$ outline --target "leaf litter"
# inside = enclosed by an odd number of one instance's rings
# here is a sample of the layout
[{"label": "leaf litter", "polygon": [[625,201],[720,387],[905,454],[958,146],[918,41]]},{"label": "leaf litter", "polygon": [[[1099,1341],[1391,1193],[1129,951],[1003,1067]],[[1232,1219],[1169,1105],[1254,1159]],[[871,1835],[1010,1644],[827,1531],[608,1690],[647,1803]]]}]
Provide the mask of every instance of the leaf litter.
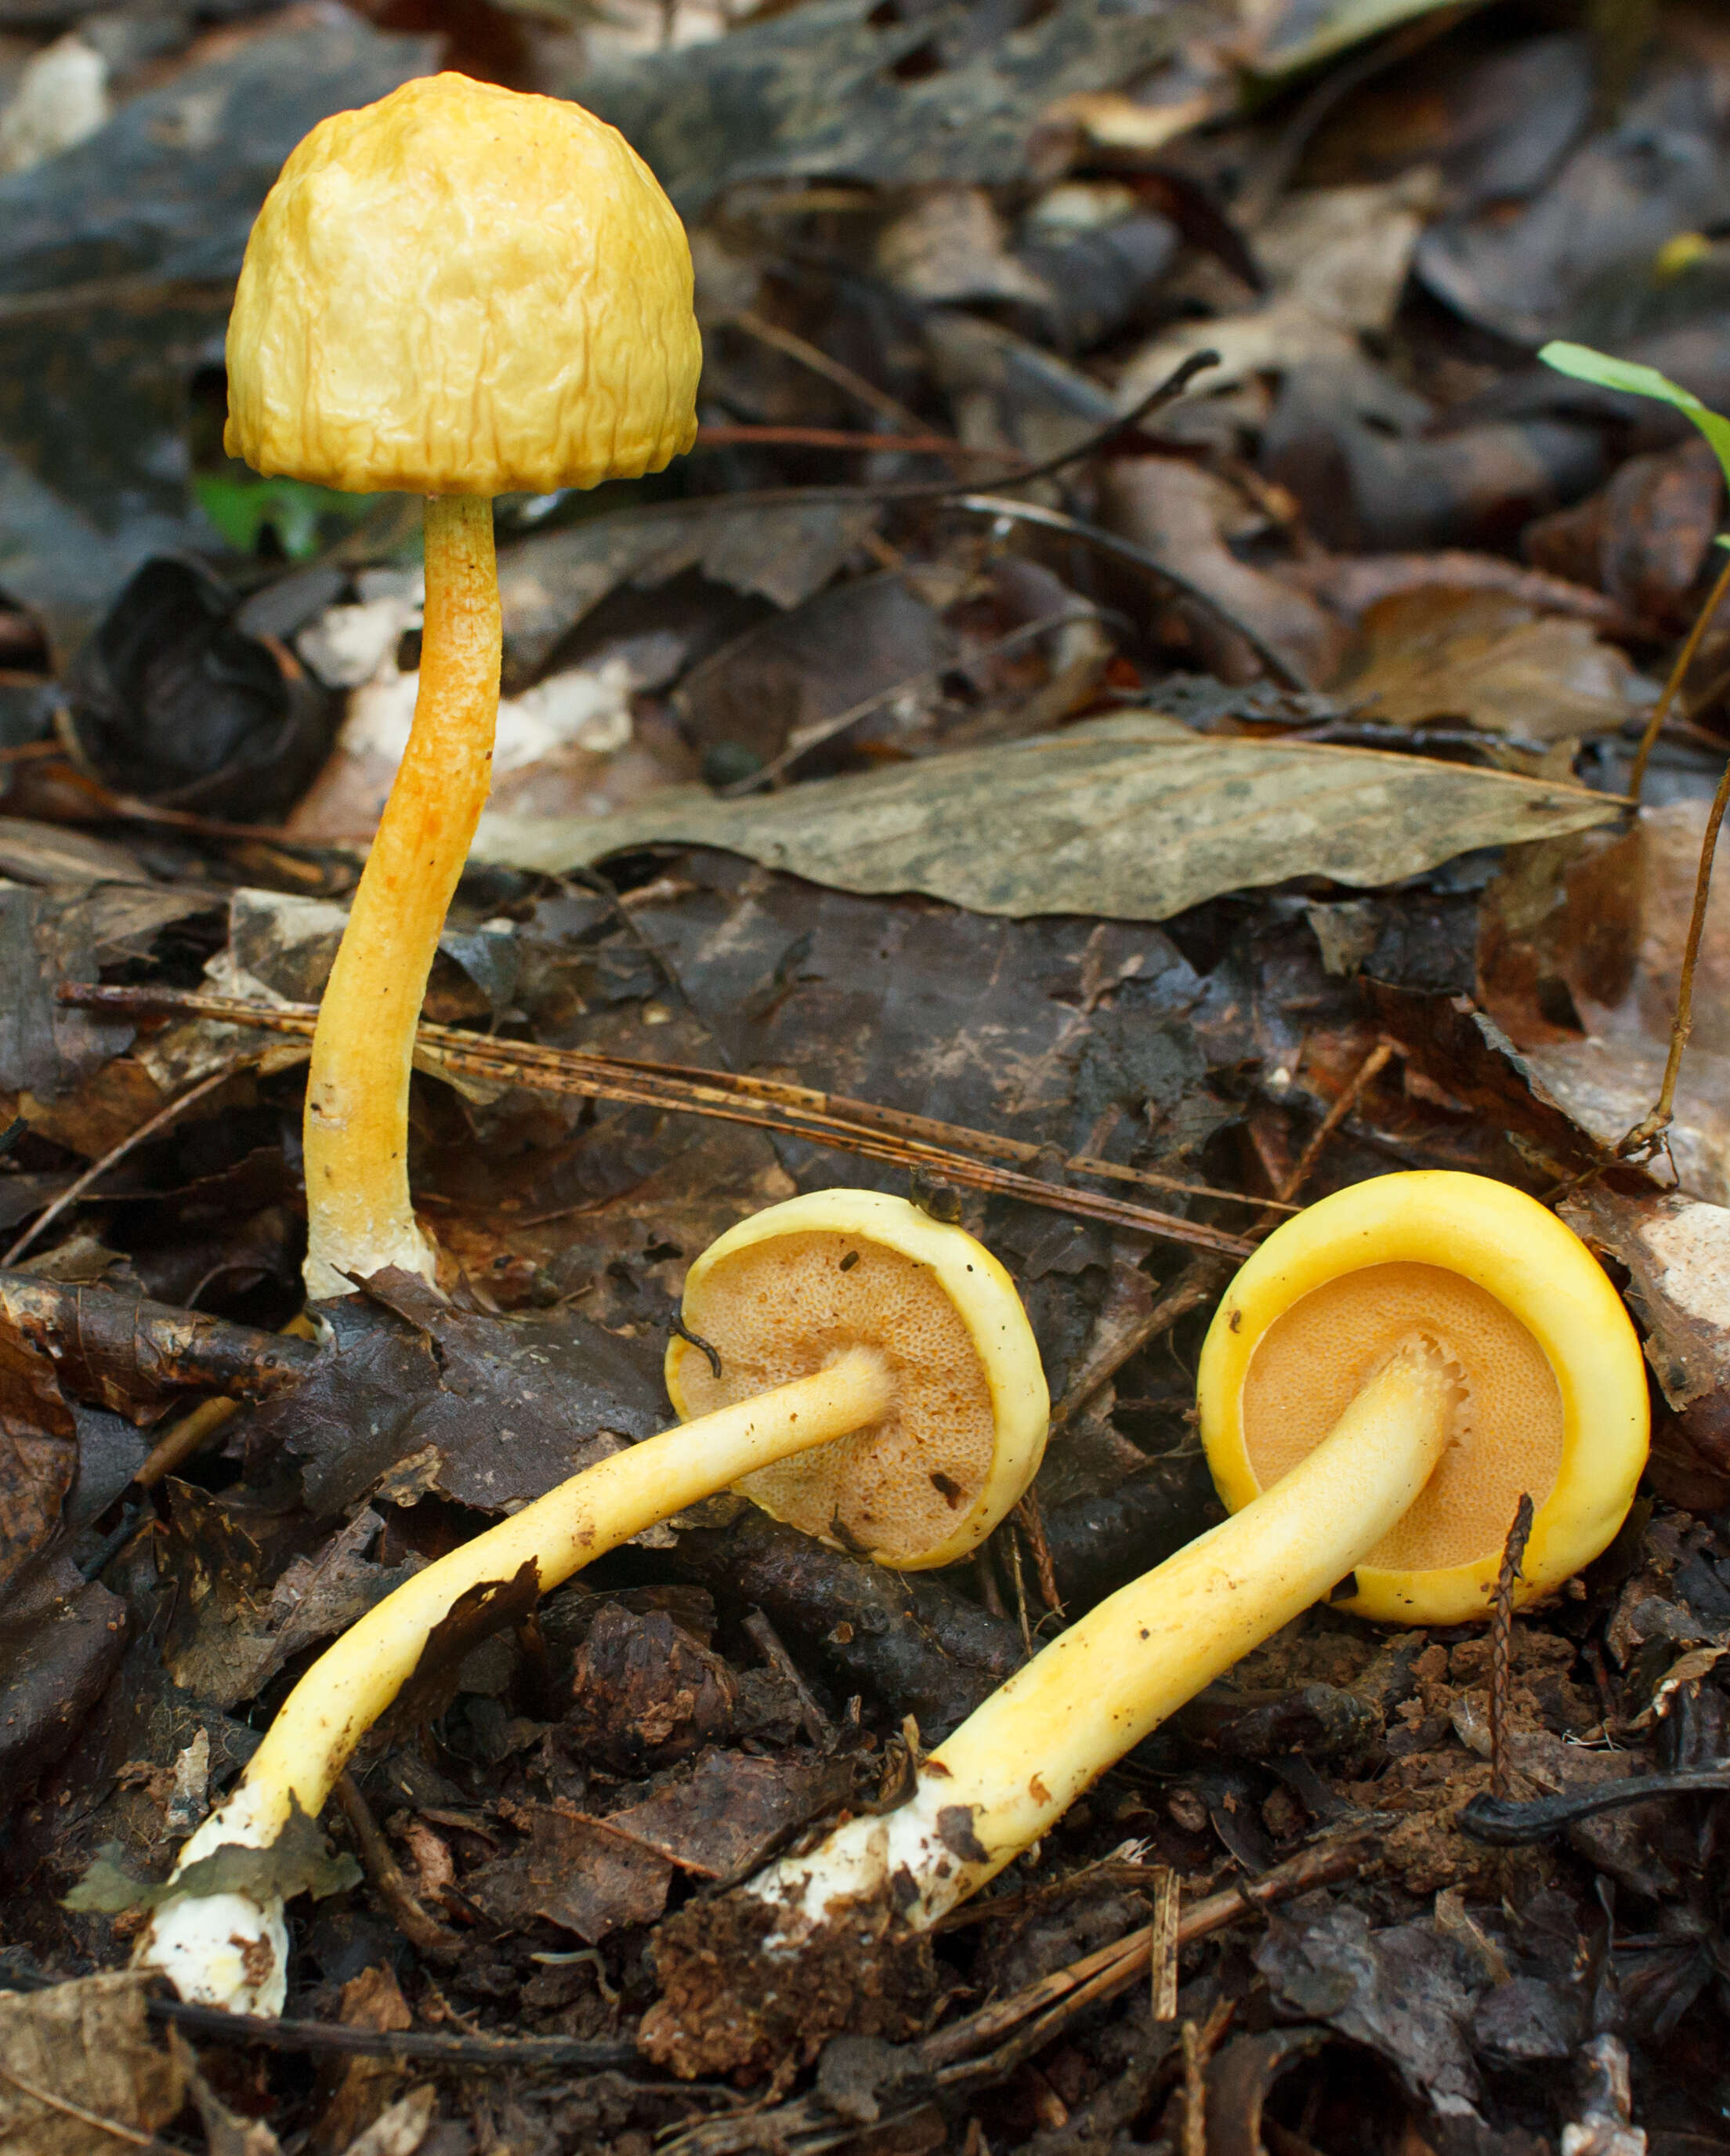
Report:
[{"label": "leaf litter", "polygon": [[[178,15],[0,8],[0,328],[15,361],[0,408],[0,1217],[18,1249],[0,1285],[0,2143],[449,2156],[503,2150],[1173,2151],[1688,2156],[1723,2138],[1722,1763],[1730,1743],[1730,1348],[1721,894],[1683,963],[1730,680],[1722,611],[1674,662],[1719,572],[1723,483],[1688,395],[1725,408],[1730,46],[1708,10],[1524,15],[1423,5],[951,8],[813,0],[739,20],[683,8]],[[655,1951],[715,1921],[722,1888],[837,1815],[894,1804],[916,1760],[1059,1628],[1219,1518],[1193,1428],[1194,1357],[1230,1263],[1284,1204],[1408,1167],[1472,1168],[1551,1200],[1602,1256],[1641,1329],[1659,1408],[1646,1495],[1578,1589],[1516,1620],[1502,1665],[1477,1633],[1379,1634],[1321,1604],[1171,1720],[858,2010],[856,1969],[775,2004],[754,1940],[732,1941],[755,2085],[667,2076]],[[284,151],[317,117],[440,62],[593,105],[632,136],[692,222],[707,353],[698,454],[658,482],[501,506],[509,742],[431,986],[413,1102],[412,1184],[441,1251],[440,1293],[383,1276],[299,1339],[300,1056],[418,667],[418,567],[402,508],[257,481],[219,455],[220,330],[246,227]],[[721,1497],[618,1550],[537,1607],[528,1578],[487,1583],[442,1625],[333,1806],[264,1859],[301,1885],[288,2019],[222,2030],[123,1970],[144,1907],[317,1650],[428,1562],[668,1418],[658,1372],[685,1267],[732,1220],[796,1191],[850,1181],[920,1194],[983,1234],[1026,1301],[1058,1409],[1034,1495],[966,1566],[897,1576]],[[1661,1154],[1627,1145],[1659,1096],[1684,979],[1694,1020]],[[1100,438],[1181,356],[1207,352],[1185,395]],[[1616,353],[1565,377],[1533,363],[1554,338]],[[1473,1838],[1495,1781],[1518,1840]]]}]

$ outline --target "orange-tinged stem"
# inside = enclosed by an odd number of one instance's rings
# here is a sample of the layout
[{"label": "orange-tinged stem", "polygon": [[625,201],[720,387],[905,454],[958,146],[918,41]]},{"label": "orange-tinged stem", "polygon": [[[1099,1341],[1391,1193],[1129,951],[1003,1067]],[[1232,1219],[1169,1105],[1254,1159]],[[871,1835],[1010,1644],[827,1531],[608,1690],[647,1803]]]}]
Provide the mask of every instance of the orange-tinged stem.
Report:
[{"label": "orange-tinged stem", "polygon": [[425,506],[426,602],[418,693],[410,738],[356,892],[313,1037],[305,1121],[305,1157],[309,1220],[306,1289],[314,1299],[351,1291],[351,1279],[392,1265],[432,1276],[432,1255],[412,1214],[407,1171],[407,1110],[415,1030],[440,932],[489,791],[499,685],[502,635],[489,498],[433,496]]}]

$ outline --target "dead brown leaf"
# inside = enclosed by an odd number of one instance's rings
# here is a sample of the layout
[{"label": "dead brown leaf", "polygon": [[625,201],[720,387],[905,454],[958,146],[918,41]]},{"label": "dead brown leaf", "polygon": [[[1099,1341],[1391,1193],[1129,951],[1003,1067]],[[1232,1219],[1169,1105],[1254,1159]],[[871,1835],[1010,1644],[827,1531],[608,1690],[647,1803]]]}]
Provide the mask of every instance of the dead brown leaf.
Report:
[{"label": "dead brown leaf", "polygon": [[116,2149],[166,2125],[180,2108],[185,2090],[182,2070],[146,2020],[146,1978],[128,1972],[111,1972],[75,1979],[32,1994],[0,1994],[0,2156],[114,2156]]},{"label": "dead brown leaf", "polygon": [[1431,721],[1451,719],[1530,742],[1547,743],[1619,729],[1632,711],[1632,665],[1617,648],[1599,640],[1589,622],[1548,613],[1509,593],[1431,587],[1388,597],[1369,607],[1332,685],[1334,693],[1382,723],[1415,727]]}]

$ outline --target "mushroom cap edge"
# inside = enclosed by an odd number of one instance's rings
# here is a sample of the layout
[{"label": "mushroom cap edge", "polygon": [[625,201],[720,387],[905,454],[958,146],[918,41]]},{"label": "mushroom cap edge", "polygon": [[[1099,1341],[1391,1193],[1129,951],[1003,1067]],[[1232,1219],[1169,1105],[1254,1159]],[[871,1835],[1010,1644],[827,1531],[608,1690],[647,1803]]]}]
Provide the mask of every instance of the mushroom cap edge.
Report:
[{"label": "mushroom cap edge", "polygon": [[[1031,1485],[1042,1458],[1049,1421],[1049,1395],[1036,1340],[1014,1282],[1000,1261],[965,1229],[933,1219],[902,1197],[877,1191],[838,1188],[803,1194],[770,1206],[734,1224],[699,1255],[687,1273],[686,1292],[722,1259],[781,1235],[821,1231],[853,1235],[893,1250],[933,1273],[968,1327],[990,1389],[996,1428],[992,1468],[972,1506],[944,1540],[918,1557],[897,1558],[897,1570],[927,1569],[953,1563],[975,1551]],[[668,1342],[664,1365],[667,1389],[682,1420],[689,1415],[679,1376],[686,1355],[701,1353],[676,1334]]]},{"label": "mushroom cap edge", "polygon": [[[1280,1224],[1231,1281],[1207,1333],[1197,1373],[1201,1434],[1216,1490],[1232,1512],[1261,1493],[1246,1447],[1240,1411],[1242,1388],[1256,1347],[1276,1320],[1305,1295],[1344,1273],[1391,1262],[1415,1262],[1455,1271],[1498,1300],[1532,1333],[1556,1375],[1564,1410],[1563,1460],[1555,1486],[1536,1511],[1514,1600],[1524,1604],[1575,1574],[1607,1547],[1627,1515],[1646,1458],[1651,1416],[1644,1358],[1630,1316],[1601,1267],[1574,1233],[1532,1197],[1492,1178],[1456,1171],[1411,1171],[1377,1177],[1334,1193]],[[1500,1548],[1472,1563],[1415,1572],[1359,1566],[1356,1593],[1340,1605],[1365,1617],[1400,1625],[1471,1623],[1490,1614],[1501,1563]]]}]

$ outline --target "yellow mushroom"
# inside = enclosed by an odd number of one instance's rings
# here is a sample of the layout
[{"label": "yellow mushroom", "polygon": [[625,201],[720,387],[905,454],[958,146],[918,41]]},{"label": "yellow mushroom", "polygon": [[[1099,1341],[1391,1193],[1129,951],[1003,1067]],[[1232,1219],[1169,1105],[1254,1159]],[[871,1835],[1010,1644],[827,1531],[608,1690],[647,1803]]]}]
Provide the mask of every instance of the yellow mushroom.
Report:
[{"label": "yellow mushroom", "polygon": [[1201,1431],[1217,1486],[1234,1516],[1094,1609],[1008,1681],[928,1758],[909,1800],[893,1814],[849,1821],[811,1853],[772,1866],[747,1890],[778,1910],[770,1951],[788,1953],[812,1924],[844,1918],[848,1901],[890,1893],[897,1914],[915,1928],[932,1923],[1045,1833],[1094,1779],[1181,1705],[1308,1606],[1350,1581],[1349,1607],[1394,1622],[1452,1624],[1486,1616],[1520,1495],[1536,1507],[1519,1597],[1552,1589],[1607,1547],[1628,1511],[1646,1454],[1649,1403],[1641,1351],[1620,1299],[1583,1243],[1536,1201],[1488,1178],[1448,1172],[1389,1175],[1336,1194],[1282,1225],[1242,1268],[1219,1306],[1200,1362]]},{"label": "yellow mushroom", "polygon": [[574,105],[446,74],[412,81],[373,105],[326,118],[290,154],[250,234],[229,326],[228,450],[259,470],[349,491],[402,490],[425,495],[426,604],[417,701],[410,739],[361,879],[322,1006],[309,1070],[305,1146],[309,1217],[308,1293],[315,1298],[350,1292],[350,1278],[394,1265],[432,1277],[433,1260],[410,1209],[406,1158],[408,1091],[415,1027],[438,935],[488,792],[499,684],[501,635],[490,497],[508,490],[543,492],[657,471],[693,444],[700,353],[688,245],[677,215],[647,168],[615,131]]},{"label": "yellow mushroom", "polygon": [[[1032,1480],[1042,1453],[1049,1402],[1035,1341],[1009,1275],[972,1237],[883,1194],[845,1190],[807,1195],[768,1209],[726,1234],[692,1268],[683,1317],[721,1356],[718,1381],[701,1348],[676,1338],[668,1353],[669,1385],[680,1413],[695,1402],[706,1413],[596,1464],[417,1574],[347,1631],[295,1686],[233,1791],[184,1846],[175,1876],[227,1845],[268,1850],[298,1808],[315,1816],[356,1747],[413,1671],[431,1632],[463,1594],[534,1564],[543,1592],[640,1531],[735,1484],[752,1496],[766,1476],[776,1512],[842,1534],[904,1568],[946,1562],[978,1545]],[[285,1994],[287,1941],[279,1896],[186,1892],[160,1906],[141,1939],[138,1960],[167,1973],[184,1997],[242,2010],[279,2013]]]}]

